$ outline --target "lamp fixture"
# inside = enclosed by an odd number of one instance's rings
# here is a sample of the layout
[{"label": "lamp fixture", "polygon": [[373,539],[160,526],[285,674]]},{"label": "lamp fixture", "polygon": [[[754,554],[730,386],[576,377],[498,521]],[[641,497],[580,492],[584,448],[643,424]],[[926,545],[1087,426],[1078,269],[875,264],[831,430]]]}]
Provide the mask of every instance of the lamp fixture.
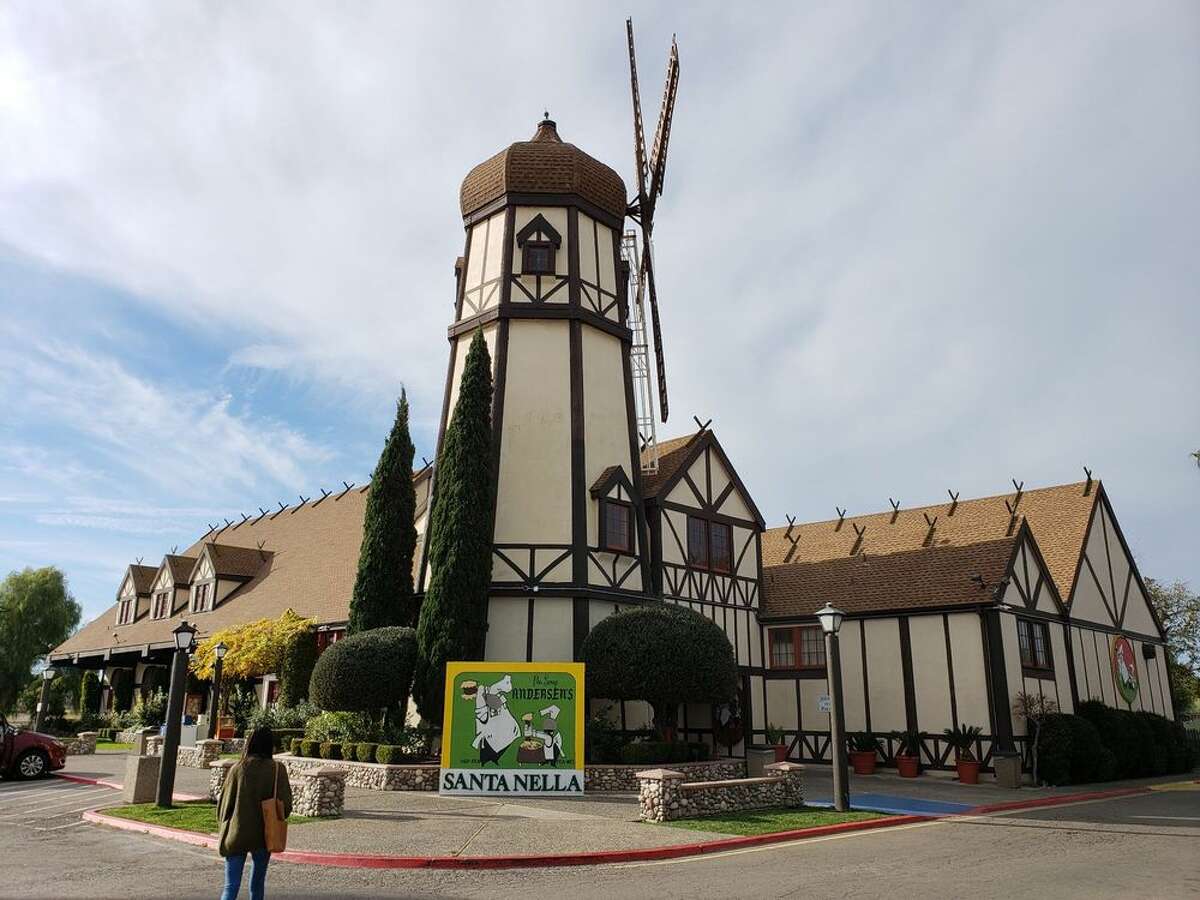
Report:
[{"label": "lamp fixture", "polygon": [[845,617],[845,612],[830,605],[826,604],[823,608],[817,611],[816,615],[825,634],[837,634]]}]

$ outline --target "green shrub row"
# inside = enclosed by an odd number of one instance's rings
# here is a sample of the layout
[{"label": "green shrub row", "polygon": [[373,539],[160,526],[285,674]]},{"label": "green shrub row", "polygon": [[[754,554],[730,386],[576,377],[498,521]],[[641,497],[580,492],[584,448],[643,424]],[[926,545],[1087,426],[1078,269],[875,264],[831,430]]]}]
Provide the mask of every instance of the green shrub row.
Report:
[{"label": "green shrub row", "polygon": [[371,742],[349,742],[319,741],[310,739],[292,738],[289,747],[291,753],[296,756],[334,760],[355,760],[361,762],[376,762],[386,764],[401,764],[413,762],[424,757],[414,757],[406,745],[378,744]]},{"label": "green shrub row", "polygon": [[641,741],[628,744],[621,749],[620,757],[622,763],[643,765],[648,764],[698,762],[706,761],[710,758],[711,748],[702,742],[660,741]]},{"label": "green shrub row", "polygon": [[1195,763],[1195,755],[1180,724],[1153,713],[1115,709],[1097,701],[1087,701],[1078,705],[1078,714],[1052,714],[1043,720],[1038,753],[1038,778],[1050,784],[1063,785],[1190,772]]}]

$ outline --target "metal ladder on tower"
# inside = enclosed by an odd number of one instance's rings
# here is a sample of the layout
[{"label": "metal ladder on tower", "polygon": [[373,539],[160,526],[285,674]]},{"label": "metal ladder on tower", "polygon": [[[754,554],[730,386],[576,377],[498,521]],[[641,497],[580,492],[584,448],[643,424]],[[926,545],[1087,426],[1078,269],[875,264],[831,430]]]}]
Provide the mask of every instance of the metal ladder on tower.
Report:
[{"label": "metal ladder on tower", "polygon": [[656,420],[650,366],[650,355],[643,301],[645,286],[641,274],[637,233],[631,229],[624,233],[621,245],[621,254],[628,267],[630,281],[628,322],[632,335],[630,361],[635,407],[635,425],[638,435],[641,471],[643,475],[657,474],[659,466],[659,456],[656,435]]}]

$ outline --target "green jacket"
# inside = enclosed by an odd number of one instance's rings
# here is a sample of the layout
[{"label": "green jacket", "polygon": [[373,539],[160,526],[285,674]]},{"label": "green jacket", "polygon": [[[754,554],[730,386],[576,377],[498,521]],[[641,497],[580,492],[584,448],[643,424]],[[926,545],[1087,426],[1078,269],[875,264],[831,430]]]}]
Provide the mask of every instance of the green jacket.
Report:
[{"label": "green jacket", "polygon": [[286,769],[281,763],[254,757],[250,757],[231,766],[225,779],[218,808],[218,820],[220,824],[218,849],[221,856],[239,855],[266,848],[261,803],[275,795],[277,774],[278,798],[283,802],[285,815],[290,815],[292,808],[292,795]]}]

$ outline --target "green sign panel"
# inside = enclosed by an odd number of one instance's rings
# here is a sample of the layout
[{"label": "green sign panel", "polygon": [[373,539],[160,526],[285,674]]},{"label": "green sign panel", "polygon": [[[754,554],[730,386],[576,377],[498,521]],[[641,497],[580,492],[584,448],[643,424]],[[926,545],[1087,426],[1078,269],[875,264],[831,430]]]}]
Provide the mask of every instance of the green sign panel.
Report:
[{"label": "green sign panel", "polygon": [[583,795],[584,774],[584,667],[582,663],[454,662],[447,665],[445,705],[439,789],[442,794],[469,795]]}]

